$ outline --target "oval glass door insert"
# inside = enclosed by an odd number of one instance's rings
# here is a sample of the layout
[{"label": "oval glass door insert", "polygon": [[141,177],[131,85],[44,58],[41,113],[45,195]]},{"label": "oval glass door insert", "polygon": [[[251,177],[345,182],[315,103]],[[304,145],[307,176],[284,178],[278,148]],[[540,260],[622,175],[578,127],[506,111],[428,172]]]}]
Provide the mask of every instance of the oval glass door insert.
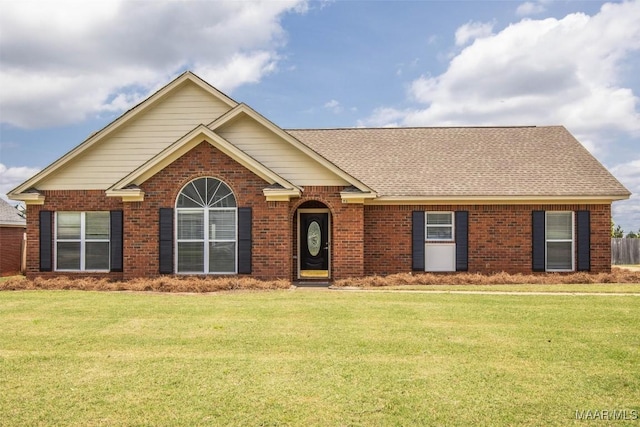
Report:
[{"label": "oval glass door insert", "polygon": [[313,221],[308,225],[307,236],[307,245],[310,255],[315,257],[319,254],[321,247],[321,232],[319,223],[317,221]]}]

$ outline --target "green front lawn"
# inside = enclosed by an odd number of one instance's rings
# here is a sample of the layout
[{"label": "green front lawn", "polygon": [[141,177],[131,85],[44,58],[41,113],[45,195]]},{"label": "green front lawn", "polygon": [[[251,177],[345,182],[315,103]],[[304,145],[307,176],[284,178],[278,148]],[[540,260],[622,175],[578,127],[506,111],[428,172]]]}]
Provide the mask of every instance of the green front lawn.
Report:
[{"label": "green front lawn", "polygon": [[640,296],[578,296],[478,295],[376,292],[305,291],[298,290],[187,295],[61,291],[0,292],[0,424],[11,426],[38,425],[305,425],[584,425],[586,421],[576,420],[576,411],[623,411],[628,423],[640,413]]}]

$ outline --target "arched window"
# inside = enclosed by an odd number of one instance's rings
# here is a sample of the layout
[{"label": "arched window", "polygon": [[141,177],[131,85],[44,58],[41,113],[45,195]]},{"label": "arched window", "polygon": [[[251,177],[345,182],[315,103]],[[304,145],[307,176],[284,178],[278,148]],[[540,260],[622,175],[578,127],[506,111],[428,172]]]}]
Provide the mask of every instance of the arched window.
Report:
[{"label": "arched window", "polygon": [[236,253],[237,233],[237,209],[236,200],[232,191],[226,184],[215,178],[206,177],[193,180],[184,187],[177,198],[176,207],[177,241],[176,262],[177,260],[177,273],[207,274],[221,274],[236,273],[237,269]]}]

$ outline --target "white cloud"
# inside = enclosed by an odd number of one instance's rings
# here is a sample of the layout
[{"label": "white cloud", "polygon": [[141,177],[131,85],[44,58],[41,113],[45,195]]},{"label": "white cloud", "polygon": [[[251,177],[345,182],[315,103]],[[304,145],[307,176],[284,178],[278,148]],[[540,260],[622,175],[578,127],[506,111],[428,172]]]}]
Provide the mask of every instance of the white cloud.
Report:
[{"label": "white cloud", "polygon": [[617,179],[633,193],[629,200],[616,202],[613,205],[612,213],[614,221],[626,231],[636,231],[640,230],[640,158],[629,162],[612,167],[611,171]]},{"label": "white cloud", "polygon": [[263,76],[276,70],[278,57],[271,52],[263,51],[254,51],[249,54],[237,53],[232,56],[225,64],[213,65],[197,63],[194,67],[193,71],[206,81],[211,82],[219,89],[225,91],[231,91],[242,84],[259,82]]},{"label": "white cloud", "polygon": [[[637,110],[639,102],[636,94],[621,84],[620,70],[632,52],[640,50],[640,1],[615,4],[605,4],[599,13],[591,17],[580,13],[571,14],[562,19],[524,20],[509,26],[496,34],[477,39],[452,59],[447,70],[438,76],[423,75],[409,84],[409,97],[423,106],[399,111],[389,108],[381,108],[363,122],[369,125],[383,125],[389,122],[410,126],[429,125],[492,125],[563,124],[580,138],[598,141],[597,136],[612,130],[633,133],[640,132],[640,115]],[[467,41],[464,36],[455,37],[460,42]],[[470,34],[468,28],[456,34]]]},{"label": "white cloud", "polygon": [[3,122],[26,128],[32,128],[77,122],[93,115],[123,110],[138,102],[172,77],[188,68],[200,73],[222,91],[230,91],[242,84],[256,82],[277,68],[278,50],[287,40],[279,21],[284,13],[304,13],[307,9],[306,0],[268,1],[221,1],[217,2],[168,0],[148,2],[130,0],[68,1],[22,0],[18,2],[0,2],[0,16],[2,64],[0,71],[0,107]]},{"label": "white cloud", "polygon": [[382,127],[397,127],[402,126],[404,120],[409,113],[409,110],[398,110],[394,108],[384,107],[380,107],[375,109],[372,115],[365,119],[357,121],[357,127],[381,126]]},{"label": "white cloud", "polygon": [[455,37],[455,44],[458,46],[462,46],[467,44],[472,40],[489,36],[492,34],[494,24],[490,23],[474,22],[470,22],[463,25],[456,30]]},{"label": "white cloud", "polygon": [[38,172],[40,169],[28,167],[8,167],[1,163],[0,164],[0,196],[4,197],[8,192],[16,187]]},{"label": "white cloud", "polygon": [[[616,135],[622,135],[632,139],[640,139],[640,98],[624,82],[624,76],[637,65],[640,48],[640,1],[604,4],[597,14],[590,16],[580,13],[570,14],[562,19],[522,20],[494,34],[478,38],[452,58],[446,71],[437,76],[425,75],[409,83],[408,96],[416,105],[402,109],[379,107],[368,117],[358,122],[360,126],[559,125],[565,125],[592,153],[609,155],[615,151]],[[619,220],[637,229],[640,224],[640,163],[636,161],[612,168],[615,174],[634,194],[630,200],[614,203],[614,213]],[[456,44],[466,44],[472,38],[468,23],[456,31]]]},{"label": "white cloud", "polygon": [[640,157],[630,162],[624,163],[611,168],[611,172],[632,192],[640,194]]},{"label": "white cloud", "polygon": [[334,114],[338,114],[342,112],[343,108],[339,101],[332,99],[324,104],[324,108],[334,113]]},{"label": "white cloud", "polygon": [[545,11],[546,7],[540,2],[525,2],[518,6],[516,10],[516,15],[521,16],[527,16],[541,13]]}]

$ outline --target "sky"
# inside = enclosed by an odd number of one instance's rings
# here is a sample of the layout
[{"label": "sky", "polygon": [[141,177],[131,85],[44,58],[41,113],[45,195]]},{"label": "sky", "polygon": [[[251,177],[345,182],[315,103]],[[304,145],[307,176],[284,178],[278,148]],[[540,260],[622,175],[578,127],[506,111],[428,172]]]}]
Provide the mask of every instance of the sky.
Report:
[{"label": "sky", "polygon": [[563,125],[633,193],[630,200],[613,203],[613,220],[626,231],[640,231],[640,1],[322,1],[289,0],[285,1],[19,0],[0,0],[0,197],[61,156],[187,69],[239,102],[246,103],[282,128],[421,126]]}]

